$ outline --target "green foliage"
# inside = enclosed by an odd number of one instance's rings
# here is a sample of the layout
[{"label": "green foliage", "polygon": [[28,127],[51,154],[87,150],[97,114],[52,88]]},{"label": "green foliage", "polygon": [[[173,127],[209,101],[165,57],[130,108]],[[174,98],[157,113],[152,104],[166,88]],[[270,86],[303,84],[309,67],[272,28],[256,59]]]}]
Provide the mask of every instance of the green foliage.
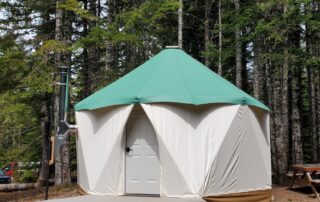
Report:
[{"label": "green foliage", "polygon": [[143,42],[152,40],[153,37],[159,38],[163,34],[170,31],[170,27],[163,27],[163,21],[167,19],[168,13],[175,12],[178,8],[178,2],[174,0],[158,1],[153,1],[146,1],[138,7],[123,13],[118,14],[115,21],[109,28],[109,36],[114,43],[118,43],[127,42],[132,43],[139,46],[144,46]]},{"label": "green foliage", "polygon": [[[26,53],[21,45],[16,42],[17,36],[9,33],[0,38],[0,112],[0,154],[1,152],[0,162],[4,164],[12,161],[23,160],[39,160],[41,144],[39,121],[39,100],[37,100],[42,91],[43,92],[51,91],[47,84],[51,79],[45,76],[49,74],[48,72],[43,73],[44,68],[36,68],[36,63],[40,64],[43,60],[38,60],[34,57]],[[29,150],[32,146],[33,150]]]},{"label": "green foliage", "polygon": [[37,182],[37,175],[34,170],[18,170],[13,177],[14,181],[17,183],[33,183]]},{"label": "green foliage", "polygon": [[85,47],[88,45],[92,44],[96,44],[101,48],[105,46],[105,43],[100,43],[111,39],[110,33],[99,24],[92,28],[87,36],[79,39],[73,46],[73,49],[77,49]]},{"label": "green foliage", "polygon": [[59,41],[55,40],[46,40],[42,46],[40,46],[35,55],[43,56],[47,56],[52,55],[55,53],[58,53],[66,51],[70,51],[72,49],[65,44]]},{"label": "green foliage", "polygon": [[98,18],[90,13],[88,10],[83,9],[83,4],[80,2],[76,0],[66,0],[63,2],[58,4],[57,7],[58,8],[63,9],[65,10],[74,12],[75,14],[80,16],[81,18],[89,20],[94,21],[98,20]]},{"label": "green foliage", "polygon": [[26,71],[25,65],[26,61],[24,59],[24,53],[21,47],[17,46],[16,45],[14,41],[15,36],[13,34],[9,34],[4,36],[0,38],[0,93],[7,90],[11,89],[16,86],[20,84],[20,82],[21,78],[25,75]]}]

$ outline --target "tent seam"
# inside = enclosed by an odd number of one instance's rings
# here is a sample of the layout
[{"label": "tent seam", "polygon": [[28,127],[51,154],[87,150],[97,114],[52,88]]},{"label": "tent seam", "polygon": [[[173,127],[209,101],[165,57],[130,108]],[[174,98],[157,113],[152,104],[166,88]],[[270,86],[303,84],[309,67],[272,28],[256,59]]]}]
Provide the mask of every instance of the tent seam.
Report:
[{"label": "tent seam", "polygon": [[[254,124],[251,119],[252,117],[250,116],[254,115],[250,108],[248,106],[249,117],[246,117],[249,119],[250,123],[250,128],[251,126],[254,131],[256,129],[252,126],[255,126],[252,124]],[[258,146],[258,151],[262,157],[263,155],[264,152],[260,150],[262,149]],[[268,173],[268,170],[266,170],[266,166],[267,167],[269,166],[265,164],[267,163],[263,160],[264,166],[264,170],[265,168],[266,173]],[[254,139],[258,145],[258,141],[257,139],[256,134],[256,132],[254,135]],[[264,132],[262,131],[264,130],[260,129],[262,133]],[[257,121],[258,123],[259,125],[259,121]],[[270,146],[269,147],[270,149]]]},{"label": "tent seam", "polygon": [[[152,75],[146,80],[145,84],[137,94],[134,98],[138,98],[138,100],[140,99],[141,93],[148,85],[152,79],[150,78],[153,78],[155,76],[159,69],[159,65],[162,60],[164,56],[164,55],[163,53],[157,62],[156,66],[155,64],[155,69]],[[137,102],[139,103],[141,102]]]},{"label": "tent seam", "polygon": [[213,158],[210,163],[211,166],[209,167],[208,172],[206,175],[204,180],[202,184],[203,187],[200,188],[199,193],[202,188],[203,192],[204,193],[200,193],[205,196],[205,195],[207,191],[208,185],[208,181],[210,174],[211,176],[211,171],[214,165],[214,162],[217,157],[219,154],[221,150],[220,149],[225,141],[226,137],[226,136],[231,129],[231,127],[237,116],[237,114],[241,106],[240,104],[237,105],[238,107],[235,113],[233,118],[230,123],[229,127],[225,134],[224,139],[222,140],[220,145],[218,149],[216,150],[218,151],[216,155]]},{"label": "tent seam", "polygon": [[[170,153],[168,149],[165,145],[164,142],[159,134],[159,133],[154,126],[154,125],[146,110],[144,109],[143,105],[149,106],[152,107],[151,104],[141,104],[142,107],[149,120],[151,123],[152,127],[153,127],[156,134],[159,139],[158,141],[161,141],[163,146],[166,151],[168,155],[173,161],[173,163],[174,163],[174,159]],[[180,175],[184,181],[186,185],[189,190],[192,190],[192,187],[189,186],[188,182],[185,178],[185,177],[182,173],[178,166],[175,164],[174,164]],[[159,154],[159,159],[160,157],[160,152]],[[160,164],[161,166],[161,162],[160,160]],[[164,183],[166,183],[165,181]],[[160,147],[160,144],[159,145]]]},{"label": "tent seam", "polygon": [[[228,80],[225,79],[221,76],[217,74],[213,71],[208,68],[207,66],[203,65],[203,64],[192,57],[191,57],[194,61],[198,63],[202,66],[204,70],[216,77],[217,79],[227,81],[228,86],[238,91],[240,93],[244,95],[240,96],[243,98],[244,102],[244,104],[248,105],[252,105],[267,111],[270,111],[270,109],[263,103],[252,96],[246,92],[238,88],[232,83]],[[256,102],[258,103],[254,104],[256,100]],[[236,103],[239,104],[241,103]]]},{"label": "tent seam", "polygon": [[[81,160],[84,165],[82,165],[82,166],[85,171],[85,175],[86,179],[85,179],[88,183],[88,187],[91,191],[89,180],[88,173],[87,169],[85,165],[85,160],[83,155],[78,155],[78,152],[79,150],[77,150],[77,159],[80,164],[80,160],[79,162],[78,158],[81,158]],[[80,137],[79,136],[78,140],[80,144],[79,145],[81,148],[80,152],[81,150],[83,153],[83,148]],[[84,185],[79,183],[80,185],[80,186],[84,187]],[[87,188],[83,189],[86,190],[86,189]],[[78,170],[77,172],[79,172]],[[78,176],[80,176],[79,174]],[[80,169],[80,166],[79,167]]]},{"label": "tent seam", "polygon": [[184,80],[187,87],[187,89],[189,93],[189,95],[194,104],[196,104],[196,102],[193,95],[192,94],[190,88],[189,90],[189,85],[186,78],[185,77],[184,73],[180,66],[181,66],[181,63],[179,57],[177,57],[177,53],[176,52],[174,53],[177,59],[178,64],[179,62],[178,68],[181,73],[183,80]]}]

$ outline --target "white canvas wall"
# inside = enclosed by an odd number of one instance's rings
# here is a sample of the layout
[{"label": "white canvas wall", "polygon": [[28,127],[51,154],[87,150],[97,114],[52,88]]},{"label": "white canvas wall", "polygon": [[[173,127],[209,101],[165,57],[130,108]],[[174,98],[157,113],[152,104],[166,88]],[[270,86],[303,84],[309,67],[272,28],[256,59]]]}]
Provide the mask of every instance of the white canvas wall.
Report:
[{"label": "white canvas wall", "polygon": [[79,129],[78,143],[77,147],[78,159],[78,183],[83,189],[89,193],[96,194],[118,195],[123,194],[123,147],[123,132],[129,115],[133,105],[127,106],[118,106],[89,111],[84,111],[76,112],[76,118]]},{"label": "white canvas wall", "polygon": [[[141,104],[156,131],[159,144],[161,171],[161,195],[168,197],[201,197],[206,196],[266,189],[270,189],[271,183],[271,168],[268,120],[268,113],[258,108],[236,105],[216,105],[218,104],[196,106],[170,103],[164,104]],[[124,151],[123,130],[133,106],[119,106],[90,111],[81,111],[76,113],[77,122],[79,126],[78,151],[79,183],[85,191],[95,194],[120,195],[124,194],[124,165],[123,161]]]},{"label": "white canvas wall", "polygon": [[186,197],[190,196],[197,197],[201,197],[203,193],[202,189],[206,174],[209,171],[212,160],[219,150],[219,147],[231,125],[232,121],[236,114],[239,107],[238,105],[231,105],[227,106],[219,105],[206,105],[195,107],[190,105],[168,104],[143,104],[142,106],[150,120],[158,136],[158,140],[160,149],[160,158],[162,169],[162,175],[164,183],[163,186],[163,195],[173,197]]},{"label": "white canvas wall", "polygon": [[[262,131],[259,125],[259,119],[255,116],[255,112],[247,106],[241,106],[233,120],[231,126],[226,134],[217,154],[214,159],[209,172],[204,194],[206,196],[213,196],[234,193],[249,192],[253,191],[271,189],[271,168],[270,149],[269,138],[264,137],[269,135],[268,130]],[[268,119],[267,113],[264,113],[265,117],[258,117]]]}]

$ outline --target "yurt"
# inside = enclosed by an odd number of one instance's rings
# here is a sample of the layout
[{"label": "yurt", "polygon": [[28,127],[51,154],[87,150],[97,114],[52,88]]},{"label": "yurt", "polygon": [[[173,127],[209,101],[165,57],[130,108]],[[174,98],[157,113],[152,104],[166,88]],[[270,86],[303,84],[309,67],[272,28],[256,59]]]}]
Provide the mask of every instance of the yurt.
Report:
[{"label": "yurt", "polygon": [[76,106],[76,119],[78,126],[77,151],[78,157],[78,183],[85,192],[96,195],[149,195],[158,197],[203,198],[208,201],[271,201],[271,165],[269,119],[268,108],[263,104],[239,89],[229,82],[215,73],[180,49],[165,49],[125,76],[81,101]]}]

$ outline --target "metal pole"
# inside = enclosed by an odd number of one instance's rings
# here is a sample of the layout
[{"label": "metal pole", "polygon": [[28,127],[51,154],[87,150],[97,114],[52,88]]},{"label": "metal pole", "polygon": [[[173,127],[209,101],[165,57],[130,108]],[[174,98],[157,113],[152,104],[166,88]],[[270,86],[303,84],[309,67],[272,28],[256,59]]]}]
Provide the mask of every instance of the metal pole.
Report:
[{"label": "metal pole", "polygon": [[57,154],[60,150],[60,148],[66,138],[67,131],[69,130],[68,126],[66,122],[66,95],[68,84],[67,85],[68,68],[66,67],[60,67],[60,81],[59,86],[60,84],[59,97],[59,120],[55,144],[55,149],[56,157],[58,157],[61,155]]},{"label": "metal pole", "polygon": [[68,72],[67,68],[63,67],[61,68],[60,77],[60,86],[59,103],[59,122],[64,121],[65,121],[65,114],[66,96],[67,80]]},{"label": "metal pole", "polygon": [[69,72],[69,71],[68,67],[63,66],[59,66],[60,72],[60,83],[55,83],[60,86],[59,87],[59,102],[58,125],[57,132],[55,136],[55,150],[54,148],[55,154],[55,184],[62,185],[64,182],[64,177],[62,173],[63,168],[61,167],[63,166],[61,149],[67,138],[69,128],[67,123],[66,122],[66,97],[68,84],[67,83],[67,79]]}]

